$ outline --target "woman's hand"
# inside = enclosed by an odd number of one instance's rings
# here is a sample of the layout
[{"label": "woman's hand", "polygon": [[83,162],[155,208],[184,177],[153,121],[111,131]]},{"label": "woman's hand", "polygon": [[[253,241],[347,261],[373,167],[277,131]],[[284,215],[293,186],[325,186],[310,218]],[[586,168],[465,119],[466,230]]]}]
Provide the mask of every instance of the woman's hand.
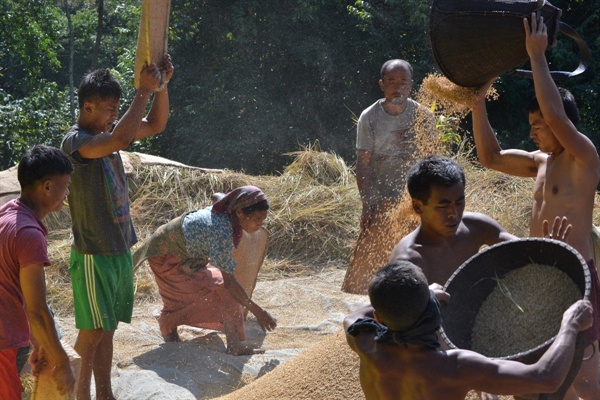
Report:
[{"label": "woman's hand", "polygon": [[267,312],[255,303],[251,299],[235,278],[233,274],[221,271],[224,281],[224,287],[230,294],[234,300],[254,314],[259,324],[264,331],[272,331],[277,325],[275,319]]},{"label": "woman's hand", "polygon": [[258,307],[254,314],[259,324],[264,331],[270,331],[274,330],[277,325],[276,320],[266,311],[260,307]]}]

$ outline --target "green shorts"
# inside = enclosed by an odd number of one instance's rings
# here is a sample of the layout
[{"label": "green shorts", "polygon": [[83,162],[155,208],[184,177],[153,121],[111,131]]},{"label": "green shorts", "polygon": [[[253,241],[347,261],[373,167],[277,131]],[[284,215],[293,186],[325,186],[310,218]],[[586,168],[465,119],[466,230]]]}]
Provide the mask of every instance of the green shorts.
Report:
[{"label": "green shorts", "polygon": [[131,323],[134,295],[132,258],[130,253],[118,255],[92,255],[82,254],[71,248],[71,254],[69,272],[71,277],[74,300],[76,329],[92,330],[100,328],[107,331],[116,329],[119,321],[127,323]]}]

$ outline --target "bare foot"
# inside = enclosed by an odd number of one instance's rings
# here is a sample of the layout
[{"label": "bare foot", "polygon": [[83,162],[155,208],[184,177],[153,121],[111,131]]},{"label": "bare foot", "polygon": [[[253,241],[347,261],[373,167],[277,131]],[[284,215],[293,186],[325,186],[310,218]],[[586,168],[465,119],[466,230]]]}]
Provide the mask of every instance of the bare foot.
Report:
[{"label": "bare foot", "polygon": [[164,338],[165,342],[181,342],[181,340],[176,329],[174,331],[166,335],[163,335],[163,340]]},{"label": "bare foot", "polygon": [[232,344],[227,346],[227,353],[233,355],[248,355],[261,354],[266,353],[264,349],[259,347],[257,348],[250,345],[244,344],[242,341],[238,344]]}]

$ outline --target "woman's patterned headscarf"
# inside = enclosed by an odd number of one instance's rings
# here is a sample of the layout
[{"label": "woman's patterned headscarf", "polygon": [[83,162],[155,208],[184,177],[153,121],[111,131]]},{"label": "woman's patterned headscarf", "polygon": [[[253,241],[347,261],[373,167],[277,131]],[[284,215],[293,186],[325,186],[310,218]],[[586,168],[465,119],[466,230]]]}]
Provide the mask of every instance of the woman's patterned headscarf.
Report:
[{"label": "woman's patterned headscarf", "polygon": [[262,190],[254,186],[248,185],[246,186],[238,187],[222,197],[217,194],[213,195],[213,198],[221,198],[213,204],[211,211],[214,213],[227,213],[230,217],[233,227],[233,237],[234,245],[237,247],[242,237],[243,233],[235,212],[234,211],[240,208],[246,208],[267,199],[262,191]]}]

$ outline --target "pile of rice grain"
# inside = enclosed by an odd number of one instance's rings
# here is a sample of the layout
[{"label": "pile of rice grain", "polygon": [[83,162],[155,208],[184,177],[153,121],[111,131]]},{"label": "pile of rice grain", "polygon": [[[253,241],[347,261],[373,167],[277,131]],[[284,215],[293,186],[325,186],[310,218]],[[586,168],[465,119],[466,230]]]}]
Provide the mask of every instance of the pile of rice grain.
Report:
[{"label": "pile of rice grain", "polygon": [[530,264],[510,272],[496,282],[499,283],[483,303],[475,320],[472,335],[472,350],[490,357],[498,357],[507,356],[526,351],[538,346],[556,335],[560,327],[564,311],[582,296],[578,287],[568,275],[559,269],[552,266],[537,264]]},{"label": "pile of rice grain", "polygon": [[222,400],[249,400],[280,399],[311,400],[317,399],[326,400],[365,399],[364,395],[360,386],[359,377],[359,357],[348,347],[343,330],[329,335],[320,342],[260,378],[228,395],[220,398]]},{"label": "pile of rice grain", "polygon": [[[359,357],[348,347],[343,330],[328,336],[302,353],[247,385],[227,395],[218,398],[215,400],[262,400],[271,399],[286,400],[290,399],[299,400],[364,400],[365,396],[361,389],[359,377]],[[479,395],[474,391],[470,391],[464,400],[479,400]],[[499,400],[514,400],[513,396],[500,396]]]}]

